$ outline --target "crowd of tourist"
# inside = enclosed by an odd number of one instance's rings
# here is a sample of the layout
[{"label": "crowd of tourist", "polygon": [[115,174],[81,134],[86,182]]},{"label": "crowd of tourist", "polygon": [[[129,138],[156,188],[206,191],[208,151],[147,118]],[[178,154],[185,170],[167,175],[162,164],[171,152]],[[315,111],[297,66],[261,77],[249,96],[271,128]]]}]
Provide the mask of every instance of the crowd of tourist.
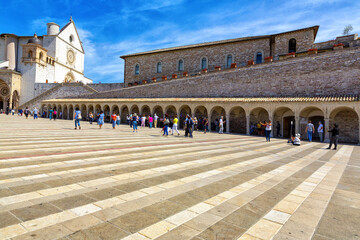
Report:
[{"label": "crowd of tourist", "polygon": [[[213,122],[209,121],[208,117],[193,117],[189,115],[179,117],[175,114],[173,117],[166,114],[160,118],[157,114],[152,115],[138,115],[137,112],[126,116],[126,124],[137,133],[139,128],[156,128],[160,127],[163,136],[173,135],[175,134],[180,135],[179,128],[179,124],[181,123],[185,131],[185,137],[193,138],[193,131],[204,131],[205,135],[210,129],[213,129],[220,134],[223,134],[226,121],[223,116]],[[270,142],[271,138],[271,133],[273,129],[273,125],[271,120],[262,122],[250,123],[250,135],[265,136],[267,142]],[[320,141],[323,142],[324,132],[324,127],[321,121],[319,121],[317,130],[310,120],[305,128],[309,142],[312,142],[313,138],[313,134],[317,131]],[[88,121],[91,123],[96,122],[101,130],[105,122],[105,115],[103,111],[101,111],[95,115],[90,111],[84,120]],[[42,112],[41,118],[48,118],[51,120],[62,119],[62,112],[57,112],[56,107]],[[31,115],[34,119],[38,119],[39,111],[36,107],[31,110],[27,107],[24,109],[18,109],[16,113],[20,116],[25,115],[26,119]],[[334,143],[334,150],[336,150],[339,136],[339,129],[337,124],[334,124],[334,127],[329,131],[331,134],[329,149],[330,149]],[[74,112],[73,118],[75,121],[75,129],[81,129],[80,120],[83,120],[80,109],[76,108]],[[110,117],[110,121],[113,129],[120,125],[121,120],[120,115],[115,112],[114,111]],[[300,145],[300,134],[291,135],[289,142],[293,143],[295,145]],[[276,128],[276,137],[280,137],[281,127],[279,121],[277,121]],[[15,115],[15,110],[7,108],[5,112],[1,109],[0,113]]]}]

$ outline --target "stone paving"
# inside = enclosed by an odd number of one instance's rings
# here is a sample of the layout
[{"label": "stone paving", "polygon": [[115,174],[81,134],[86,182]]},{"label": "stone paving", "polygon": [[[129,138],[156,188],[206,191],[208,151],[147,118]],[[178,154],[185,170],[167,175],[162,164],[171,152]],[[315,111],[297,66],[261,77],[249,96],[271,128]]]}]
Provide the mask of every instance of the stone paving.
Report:
[{"label": "stone paving", "polygon": [[193,139],[175,136],[162,137],[159,129],[140,129],[138,133],[133,133],[129,127],[123,125],[114,131],[108,123],[100,131],[97,126],[82,121],[82,130],[73,130],[73,121],[40,119],[36,120],[15,116],[0,115],[0,239],[151,239],[192,239],[196,240],[265,239],[360,239],[360,147],[352,145],[341,145],[337,151],[326,150],[326,144],[304,142],[300,147],[289,145],[285,140],[274,139],[268,144],[264,138],[236,135],[227,135],[195,133]]}]

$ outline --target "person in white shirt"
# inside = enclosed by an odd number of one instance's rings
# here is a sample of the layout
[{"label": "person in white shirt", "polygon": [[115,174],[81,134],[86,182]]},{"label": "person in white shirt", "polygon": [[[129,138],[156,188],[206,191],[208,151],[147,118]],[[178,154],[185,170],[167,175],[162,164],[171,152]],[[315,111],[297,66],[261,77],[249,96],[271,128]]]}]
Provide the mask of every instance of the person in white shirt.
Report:
[{"label": "person in white shirt", "polygon": [[224,122],[223,117],[222,115],[219,121],[219,134],[223,134],[224,126],[224,124],[225,120]]},{"label": "person in white shirt", "polygon": [[154,128],[157,128],[157,125],[158,117],[155,112],[154,117]]},{"label": "person in white shirt", "polygon": [[320,142],[323,142],[323,137],[324,127],[322,123],[320,121],[319,124],[317,131],[319,135],[320,139]]},{"label": "person in white shirt", "polygon": [[35,107],[33,110],[33,115],[34,119],[37,119],[38,117],[38,109]]}]

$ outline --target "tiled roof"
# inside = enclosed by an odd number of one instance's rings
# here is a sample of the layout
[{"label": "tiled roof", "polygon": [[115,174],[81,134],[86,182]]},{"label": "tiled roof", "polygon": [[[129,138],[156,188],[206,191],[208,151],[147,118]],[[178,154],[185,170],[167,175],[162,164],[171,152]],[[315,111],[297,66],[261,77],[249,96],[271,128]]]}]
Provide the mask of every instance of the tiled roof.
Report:
[{"label": "tiled roof", "polygon": [[148,54],[164,52],[177,50],[193,48],[200,47],[215,45],[229,43],[244,41],[254,40],[259,39],[268,38],[279,35],[286,34],[294,32],[302,31],[312,29],[314,30],[314,37],[315,39],[319,26],[316,25],[311,27],[299,29],[291,31],[275,34],[270,35],[254,36],[239,38],[224,40],[194,44],[182,46],[173,47],[167,48],[148,51],[137,53],[120,56],[120,58],[124,58],[133,56],[144,55]]},{"label": "tiled roof", "polygon": [[265,97],[243,98],[182,98],[113,98],[91,99],[52,99],[43,101],[44,103],[49,102],[120,102],[181,102],[355,102],[360,101],[360,95],[339,95],[337,96],[329,96],[307,97]]}]

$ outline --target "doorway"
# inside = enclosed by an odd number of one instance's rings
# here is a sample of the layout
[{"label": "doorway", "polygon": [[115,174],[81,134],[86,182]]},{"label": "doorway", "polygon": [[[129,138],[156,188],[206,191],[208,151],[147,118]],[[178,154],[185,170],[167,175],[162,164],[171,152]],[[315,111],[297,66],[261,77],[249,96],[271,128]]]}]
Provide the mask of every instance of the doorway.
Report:
[{"label": "doorway", "polygon": [[290,138],[290,133],[292,133],[292,136],[295,136],[295,118],[292,116],[288,116],[290,117],[284,117],[283,120],[283,138]]}]

